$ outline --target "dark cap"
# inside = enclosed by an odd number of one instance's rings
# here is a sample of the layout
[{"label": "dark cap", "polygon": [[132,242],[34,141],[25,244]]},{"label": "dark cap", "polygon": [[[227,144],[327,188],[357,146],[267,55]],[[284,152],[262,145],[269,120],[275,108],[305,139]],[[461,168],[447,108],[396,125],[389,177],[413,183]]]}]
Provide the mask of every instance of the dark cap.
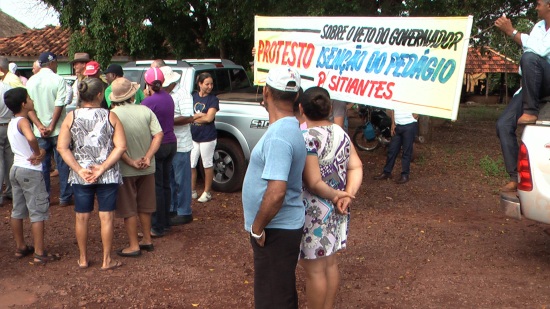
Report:
[{"label": "dark cap", "polygon": [[124,75],[123,70],[121,66],[117,64],[110,64],[106,70],[104,72],[105,74],[110,73],[112,73],[119,77],[121,77]]},{"label": "dark cap", "polygon": [[47,63],[57,60],[57,59],[56,55],[50,52],[44,52],[42,53],[41,53],[38,60],[41,65]]}]

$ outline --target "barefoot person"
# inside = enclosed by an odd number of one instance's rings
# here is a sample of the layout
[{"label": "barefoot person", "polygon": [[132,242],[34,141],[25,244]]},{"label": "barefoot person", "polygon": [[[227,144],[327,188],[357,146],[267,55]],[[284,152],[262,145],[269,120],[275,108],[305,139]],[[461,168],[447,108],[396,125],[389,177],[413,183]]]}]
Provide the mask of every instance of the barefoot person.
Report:
[{"label": "barefoot person", "polygon": [[[15,88],[7,91],[4,95],[5,105],[13,112],[14,118],[9,122],[7,133],[14,156],[14,161],[10,173],[10,180],[12,185],[13,205],[11,216],[11,224],[17,247],[15,257],[22,258],[34,252],[34,263],[44,264],[58,257],[46,254],[44,247],[44,221],[49,219],[49,201],[45,183],[42,174],[42,167],[41,162],[45,156],[45,150],[39,148],[38,142],[31,128],[31,124],[27,118],[29,111],[34,110],[34,105],[25,88]],[[23,231],[23,221],[25,217],[30,217],[32,233],[34,241],[34,247],[25,245]]]},{"label": "barefoot person", "polygon": [[118,117],[106,109],[100,107],[104,94],[103,82],[96,78],[87,78],[78,85],[81,107],[68,114],[61,127],[57,148],[63,159],[71,168],[69,179],[75,192],[76,236],[80,253],[78,264],[80,268],[86,268],[89,262],[87,254],[88,223],[94,207],[94,197],[97,197],[101,227],[101,235],[103,246],[103,261],[101,269],[106,270],[118,267],[123,263],[111,259],[114,213],[118,189],[122,179],[119,169],[118,161],[126,150],[126,142],[123,128]]}]

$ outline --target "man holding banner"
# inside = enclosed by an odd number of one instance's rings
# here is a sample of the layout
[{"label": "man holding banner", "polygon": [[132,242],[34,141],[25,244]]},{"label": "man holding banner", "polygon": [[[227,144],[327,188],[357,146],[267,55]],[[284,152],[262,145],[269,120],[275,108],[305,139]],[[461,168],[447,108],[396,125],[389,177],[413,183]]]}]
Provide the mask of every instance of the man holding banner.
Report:
[{"label": "man holding banner", "polygon": [[506,170],[510,177],[510,182],[501,188],[501,192],[513,192],[517,190],[518,179],[517,170],[517,161],[519,149],[516,133],[517,125],[535,123],[538,117],[538,103],[541,98],[550,96],[550,87],[546,86],[550,83],[550,40],[547,33],[550,23],[550,0],[537,0],[536,8],[538,15],[542,20],[537,23],[529,34],[518,32],[512,25],[511,21],[504,15],[495,21],[495,25],[504,33],[510,36],[514,42],[523,47],[524,52],[520,61],[520,72],[522,76],[522,88],[516,93],[507,107],[497,121],[497,135],[500,139]]}]

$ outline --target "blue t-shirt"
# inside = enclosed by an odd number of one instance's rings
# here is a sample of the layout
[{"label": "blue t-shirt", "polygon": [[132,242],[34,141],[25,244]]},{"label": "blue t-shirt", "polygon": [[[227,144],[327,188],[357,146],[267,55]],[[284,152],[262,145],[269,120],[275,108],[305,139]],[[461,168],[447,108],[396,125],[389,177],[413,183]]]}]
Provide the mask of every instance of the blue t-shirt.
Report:
[{"label": "blue t-shirt", "polygon": [[306,158],[306,152],[305,143],[297,119],[293,117],[285,117],[271,124],[264,135],[253,149],[243,185],[242,196],[245,229],[249,231],[262,202],[269,180],[279,180],[287,182],[287,188],[282,207],[266,228],[289,229],[298,229],[304,226],[305,210],[301,197],[302,189],[302,175]]},{"label": "blue t-shirt", "polygon": [[[217,137],[217,133],[215,125],[214,120],[207,124],[197,124],[193,123],[191,127],[191,132],[193,141],[198,142],[206,142],[215,140]],[[207,113],[210,108],[214,108],[219,112],[219,100],[215,95],[210,94],[205,97],[200,97],[197,91],[192,94],[193,100],[193,108],[194,114],[202,112],[203,113]]]}]

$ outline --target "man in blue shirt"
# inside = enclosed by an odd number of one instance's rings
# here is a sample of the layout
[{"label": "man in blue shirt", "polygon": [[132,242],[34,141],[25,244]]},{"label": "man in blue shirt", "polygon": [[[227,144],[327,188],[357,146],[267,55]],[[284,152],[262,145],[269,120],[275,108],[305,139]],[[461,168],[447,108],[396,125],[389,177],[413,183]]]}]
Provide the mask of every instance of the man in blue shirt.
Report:
[{"label": "man in blue shirt", "polygon": [[302,173],[305,164],[306,154],[304,140],[293,112],[293,103],[297,98],[300,85],[300,76],[294,68],[286,67],[278,67],[270,70],[263,90],[264,104],[269,114],[270,127],[252,151],[251,158],[243,184],[242,196],[245,222],[245,229],[249,232],[254,255],[254,286],[255,308],[298,308],[298,299],[296,289],[295,269],[298,259],[305,215],[304,205],[301,199]]},{"label": "man in blue shirt", "polygon": [[513,26],[510,20],[503,15],[496,20],[495,25],[504,33],[510,36],[512,40],[522,47],[524,51],[520,61],[520,72],[522,76],[522,88],[516,93],[507,107],[497,121],[497,134],[500,139],[506,170],[510,176],[510,182],[501,188],[501,192],[512,192],[517,190],[517,161],[519,149],[516,134],[517,125],[535,123],[538,118],[538,104],[541,98],[550,96],[550,87],[546,86],[550,83],[550,34],[548,30],[550,26],[550,0],[537,0],[536,8],[538,15],[542,20],[537,23],[529,34],[519,32]]}]

